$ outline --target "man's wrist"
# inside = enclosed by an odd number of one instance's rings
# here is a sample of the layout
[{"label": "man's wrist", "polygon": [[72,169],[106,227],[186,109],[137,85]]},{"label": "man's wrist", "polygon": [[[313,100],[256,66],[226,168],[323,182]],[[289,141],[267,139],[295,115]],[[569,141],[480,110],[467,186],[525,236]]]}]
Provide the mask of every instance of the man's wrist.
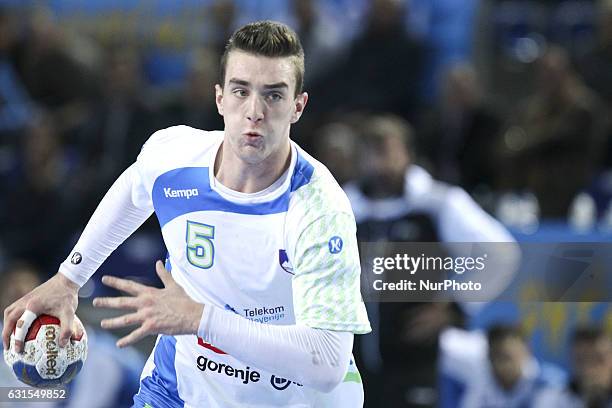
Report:
[{"label": "man's wrist", "polygon": [[193,314],[191,315],[193,316],[190,320],[191,323],[190,332],[192,334],[198,335],[201,321],[204,313],[205,305],[200,303],[194,302]]},{"label": "man's wrist", "polygon": [[76,292],[78,292],[80,288],[80,286],[65,275],[63,273],[59,272],[56,275],[59,282],[64,286]]}]

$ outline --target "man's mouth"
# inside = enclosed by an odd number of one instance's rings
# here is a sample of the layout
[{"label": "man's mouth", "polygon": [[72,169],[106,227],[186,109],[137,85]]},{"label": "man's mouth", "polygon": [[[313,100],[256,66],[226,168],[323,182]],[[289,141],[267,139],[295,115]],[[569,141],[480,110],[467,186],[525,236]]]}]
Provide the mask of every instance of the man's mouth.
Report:
[{"label": "man's mouth", "polygon": [[254,131],[249,131],[242,134],[245,136],[246,143],[259,143],[263,139],[263,135],[261,133]]}]

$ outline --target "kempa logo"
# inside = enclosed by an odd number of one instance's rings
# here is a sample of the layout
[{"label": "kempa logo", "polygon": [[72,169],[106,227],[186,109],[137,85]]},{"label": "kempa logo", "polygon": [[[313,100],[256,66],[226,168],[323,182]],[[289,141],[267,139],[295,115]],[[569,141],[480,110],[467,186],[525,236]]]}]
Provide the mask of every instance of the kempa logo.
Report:
[{"label": "kempa logo", "polygon": [[336,254],[341,252],[343,247],[343,240],[338,236],[334,236],[329,240],[328,244],[329,252],[332,254]]},{"label": "kempa logo", "polygon": [[167,187],[163,189],[166,198],[185,198],[189,199],[192,197],[198,196],[199,192],[197,188],[190,189],[186,189],[174,190],[169,187]]},{"label": "kempa logo", "polygon": [[78,252],[74,252],[71,258],[71,263],[75,265],[78,265],[82,260],[82,255]]}]

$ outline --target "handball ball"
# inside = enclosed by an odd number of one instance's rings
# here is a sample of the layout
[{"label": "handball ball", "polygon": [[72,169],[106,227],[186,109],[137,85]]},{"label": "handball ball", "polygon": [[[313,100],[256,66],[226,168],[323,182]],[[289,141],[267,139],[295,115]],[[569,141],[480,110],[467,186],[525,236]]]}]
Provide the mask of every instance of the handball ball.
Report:
[{"label": "handball ball", "polygon": [[9,349],[4,351],[4,358],[18,380],[28,385],[39,388],[47,388],[63,386],[72,380],[81,369],[87,356],[87,336],[81,321],[75,315],[73,330],[73,336],[65,348],[59,348],[60,328],[60,319],[47,315],[40,315],[32,324],[26,336],[23,353],[16,353],[14,347],[14,332],[11,336]]}]

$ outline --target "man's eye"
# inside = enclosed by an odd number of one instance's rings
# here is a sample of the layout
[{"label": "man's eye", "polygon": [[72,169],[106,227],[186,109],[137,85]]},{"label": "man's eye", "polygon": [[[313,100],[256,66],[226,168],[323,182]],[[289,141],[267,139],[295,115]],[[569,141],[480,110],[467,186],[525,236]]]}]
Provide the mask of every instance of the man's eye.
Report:
[{"label": "man's eye", "polygon": [[274,102],[279,101],[282,99],[282,95],[279,93],[272,93],[268,95],[268,97],[269,99]]},{"label": "man's eye", "polygon": [[233,91],[233,94],[239,97],[246,97],[247,95],[247,91],[243,89],[237,89]]}]

